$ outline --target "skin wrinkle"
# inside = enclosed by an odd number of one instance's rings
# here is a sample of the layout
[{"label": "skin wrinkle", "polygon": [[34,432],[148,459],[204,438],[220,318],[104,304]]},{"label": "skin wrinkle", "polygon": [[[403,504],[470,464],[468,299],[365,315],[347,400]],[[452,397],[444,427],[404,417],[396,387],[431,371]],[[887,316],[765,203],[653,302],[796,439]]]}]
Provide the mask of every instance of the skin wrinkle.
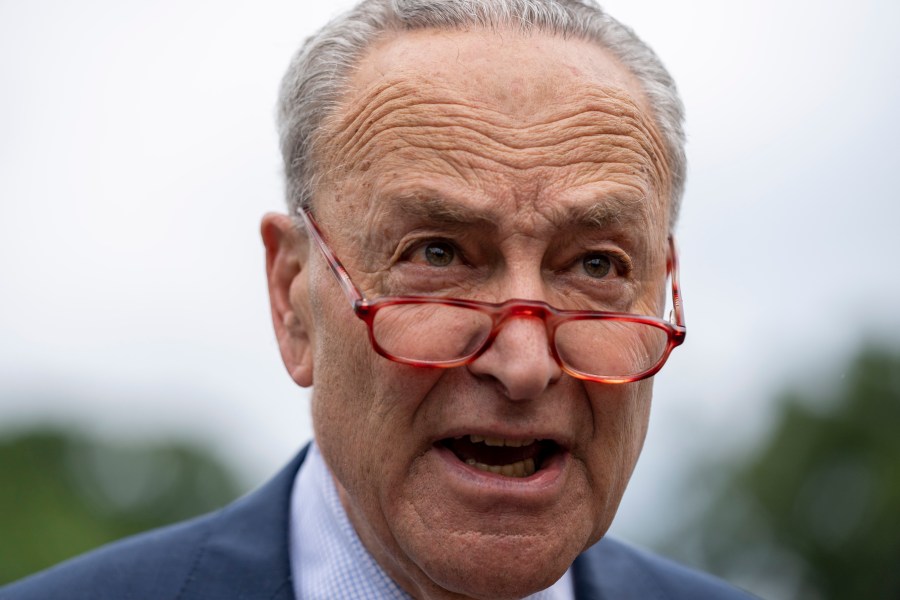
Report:
[{"label": "skin wrinkle", "polygon": [[[393,90],[398,97],[415,94],[417,87],[410,83],[420,74],[414,70],[403,73],[394,79],[386,79],[393,71],[384,67],[377,67],[382,77],[367,92],[359,95],[352,76],[348,79],[338,100],[322,121],[319,131],[313,134],[312,162],[317,166],[310,178],[312,189],[318,189],[328,176],[337,176],[346,169],[347,164],[338,156],[327,156],[322,152],[328,144],[333,147],[332,135],[335,130],[358,131],[360,115],[367,115],[379,103],[374,102],[374,96]],[[448,29],[407,32],[399,31],[387,33],[378,41],[370,45],[369,54],[389,45],[398,38],[412,35],[429,34],[452,40],[461,33],[465,33],[498,39],[505,46],[507,33],[512,41],[523,37],[529,39],[540,38],[549,34],[529,29],[506,31],[498,23],[487,27],[479,27],[469,30]],[[647,131],[662,159],[658,165],[661,172],[659,191],[666,198],[671,197],[671,171],[669,167],[670,158],[662,135],[657,126],[657,121],[655,117],[647,123]],[[548,37],[569,41],[580,42],[596,50],[604,50],[594,40],[565,32]],[[614,62],[630,88],[643,89],[637,78],[614,57],[606,56]],[[655,115],[655,110],[643,92],[635,98],[640,112]],[[458,67],[466,68],[478,77],[481,71],[466,64],[458,47],[454,61]],[[362,62],[350,66],[350,74],[362,72]],[[564,67],[574,74],[583,74],[578,67],[568,65]],[[352,121],[356,127],[335,125],[337,121]],[[620,92],[621,96],[626,99],[630,97],[629,92]],[[353,105],[353,97],[364,100]],[[446,105],[454,105],[453,100],[445,100]],[[453,98],[455,94],[451,87],[449,97]],[[504,115],[503,110],[496,110],[497,115]],[[638,123],[644,122],[638,117]],[[365,123],[371,125],[371,120]]]},{"label": "skin wrinkle", "polygon": [[[617,182],[623,185],[629,186],[633,186],[638,195],[645,198],[651,195],[654,189],[650,188],[638,187],[634,180],[628,177],[616,176],[614,174],[603,171],[598,172],[593,172],[594,176],[599,176],[613,182]],[[375,180],[374,188],[383,188],[385,184],[382,181],[392,179],[394,175],[390,172]],[[457,161],[451,160],[444,160],[441,164],[449,164],[453,166],[453,173],[460,174],[462,170],[454,164]],[[369,204],[370,209],[382,205],[381,198],[372,198]],[[614,163],[608,161],[600,166],[604,169],[608,169],[620,163]],[[549,173],[541,179],[549,181],[557,180]],[[479,175],[473,175],[470,177],[465,177],[466,181],[479,180]],[[384,220],[380,219],[366,219],[370,222],[376,223]],[[627,171],[631,169],[626,165],[622,170]],[[409,147],[401,151],[404,152],[410,152]],[[545,165],[541,169],[548,169]],[[419,162],[420,168],[422,165],[421,160]],[[571,167],[572,163],[565,166]],[[636,198],[635,203],[640,202]]]},{"label": "skin wrinkle", "polygon": [[[489,144],[483,144],[485,139],[476,140],[464,135],[452,135],[442,139],[434,133],[437,128],[431,128],[411,134],[406,134],[395,129],[389,133],[403,143],[402,145],[391,145],[378,156],[366,157],[368,161],[384,160],[394,153],[405,154],[414,149],[435,150],[442,152],[445,156],[453,157],[457,154],[467,154],[484,161],[492,161],[503,167],[518,170],[529,170],[534,168],[567,167],[577,164],[597,164],[607,171],[615,167],[624,167],[622,173],[632,175],[637,173],[628,159],[630,154],[644,158],[628,146],[609,142],[609,136],[605,139],[607,147],[617,147],[620,151],[613,155],[613,159],[600,162],[586,158],[579,160],[555,158],[583,147],[584,143],[591,141],[585,135],[581,138],[557,142],[545,147],[535,144],[526,149],[513,149],[506,151],[490,138]],[[457,126],[446,127],[458,131],[463,129]]]},{"label": "skin wrinkle", "polygon": [[[491,112],[480,107],[471,109],[479,116],[451,115],[438,111],[425,111],[435,122],[424,128],[410,112],[433,104],[419,101],[377,105],[385,114],[375,115],[366,121],[369,126],[360,130],[343,126],[335,137],[335,154],[348,164],[368,164],[372,158],[366,156],[366,149],[373,145],[376,137],[395,131],[424,129],[422,137],[429,139],[442,128],[450,129],[447,143],[461,138],[467,141],[473,137],[479,142],[487,141],[491,150],[525,151],[546,161],[548,150],[565,151],[568,145],[593,136],[603,136],[603,142],[618,138],[611,144],[644,157],[646,162],[653,162],[650,157],[664,153],[658,138],[643,122],[633,116],[638,107],[624,100],[602,102],[598,99],[589,99],[561,114],[555,114],[544,121],[533,119],[526,125],[515,127],[508,123],[494,123],[484,117]],[[571,132],[569,139],[540,142],[541,136]],[[511,161],[505,164],[515,168],[527,169],[534,163]],[[376,97],[367,101],[374,104],[382,100]],[[659,173],[662,181],[668,173]],[[620,110],[615,110],[614,103],[618,103]],[[522,154],[509,152],[513,157]],[[528,137],[523,137],[523,132],[529,132]]]},{"label": "skin wrinkle", "polygon": [[[451,526],[444,528],[445,534],[449,542],[455,539],[464,546],[471,547],[477,547],[486,544],[500,543],[505,547],[511,545],[516,554],[507,552],[515,562],[529,564],[539,564],[538,560],[530,556],[535,548],[546,547],[549,541],[546,535],[521,533],[494,533],[475,530],[455,529]],[[426,529],[434,526],[433,517],[423,514],[419,508],[411,503],[408,507],[419,521],[420,527]],[[442,556],[438,555],[424,556],[417,565],[424,570],[431,570],[431,563],[441,562]],[[520,598],[521,594],[509,594],[501,595],[500,590],[491,590],[482,597],[489,598]],[[556,580],[556,576],[548,576],[543,586],[550,585]],[[461,579],[465,579],[467,569],[459,565]],[[585,546],[589,545],[588,540],[584,540]],[[414,594],[414,597],[420,597],[421,593]],[[407,591],[415,588],[407,586]]]},{"label": "skin wrinkle", "polygon": [[[375,125],[388,115],[415,108],[428,107],[427,113],[446,119],[449,124],[471,122],[508,130],[515,134],[531,129],[545,130],[550,129],[556,131],[572,126],[567,121],[575,121],[575,126],[580,121],[593,122],[593,113],[615,117],[617,121],[605,123],[614,132],[627,132],[628,126],[643,128],[643,124],[634,117],[634,110],[614,110],[617,103],[626,106],[631,104],[628,100],[613,98],[608,94],[595,92],[601,98],[606,98],[606,101],[587,102],[584,107],[555,114],[542,120],[539,115],[530,115],[530,123],[520,125],[508,118],[491,119],[490,116],[497,113],[487,105],[440,102],[429,100],[427,96],[430,90],[416,90],[401,98],[386,99],[376,96],[367,100],[370,109],[378,113],[367,117],[363,128],[356,127],[352,124],[340,124],[335,129],[346,133],[337,141],[344,145],[343,152],[353,152],[358,146],[368,144],[374,133]],[[478,119],[474,119],[471,115],[472,110],[482,113]],[[405,125],[408,121],[401,117],[397,121],[399,125]],[[511,138],[514,145],[516,139]]]},{"label": "skin wrinkle", "polygon": [[[370,230],[361,227],[357,242],[338,253],[358,260],[369,259],[368,268],[353,268],[351,272],[364,294],[370,298],[396,293],[397,288],[391,282],[395,272],[385,266],[392,264],[393,260],[383,261],[384,251],[379,248],[393,248],[397,239],[389,230],[375,227]],[[396,228],[406,230],[411,214],[417,214],[426,222],[433,223],[432,219],[444,219],[461,224],[481,222],[483,234],[489,236],[499,215],[461,210],[454,203],[435,199],[420,204],[414,203],[414,197],[400,202],[377,202],[369,204],[369,222],[394,223]],[[547,203],[547,220],[574,233],[585,224],[596,224],[599,218],[607,226],[613,219],[628,223],[645,221],[645,215],[627,210],[628,202],[620,201],[621,207],[615,203],[599,202],[588,208],[582,207],[575,211],[562,209],[551,203]],[[489,277],[503,279],[533,279],[528,273],[521,276],[507,272],[502,263],[495,269],[485,272],[470,281],[471,288],[462,289],[455,287],[449,295],[460,297],[480,297],[487,300],[499,301],[511,296],[502,289],[496,289],[488,282]],[[594,307],[589,301],[585,303],[577,301],[579,292],[572,290],[565,299],[557,298],[557,288],[548,277],[556,277],[553,272],[545,273],[542,266],[536,277],[545,283],[539,295],[560,306],[588,309]],[[648,313],[647,307],[640,306],[635,309],[631,304],[638,290],[636,281],[628,284],[628,303],[608,308],[623,312]],[[396,244],[394,258],[401,250],[400,244]],[[528,292],[514,295],[521,297],[532,297]],[[639,275],[642,269],[633,265]],[[380,235],[374,236],[373,231],[378,231]],[[649,278],[645,273],[640,279]],[[432,293],[440,292],[436,288]]]},{"label": "skin wrinkle", "polygon": [[[485,120],[494,125],[516,128],[516,118],[512,118],[504,110],[461,100],[455,97],[455,90],[443,87],[434,82],[417,86],[409,84],[402,75],[383,74],[384,78],[371,85],[370,90],[357,96],[350,102],[346,101],[336,110],[336,114],[347,113],[343,119],[331,119],[329,129],[350,132],[354,136],[360,134],[360,122],[368,126],[380,119],[383,114],[396,109],[395,104],[410,106],[414,104],[428,105],[440,109],[433,112],[453,117],[465,115],[448,109],[461,108],[479,108],[495,118]],[[642,110],[628,94],[614,88],[590,90],[598,97],[598,106],[604,100],[616,100],[624,106],[629,106],[634,108],[610,114],[617,117],[634,119]],[[532,122],[517,128],[523,129],[536,125],[545,125],[556,121],[560,117],[549,117],[543,121],[539,119],[539,115],[531,114]],[[574,111],[569,114],[563,113],[563,118],[580,115],[580,111]]]},{"label": "skin wrinkle", "polygon": [[[636,174],[629,165],[627,159],[633,157],[623,156],[624,161],[612,160],[617,157],[612,157],[607,157],[605,162],[597,164],[598,172],[593,173],[594,176],[599,176],[613,182],[617,182],[623,185],[631,186],[643,197],[651,197],[653,192],[665,187],[656,181],[648,189],[635,184],[635,180],[630,177]],[[475,161],[467,161],[467,165],[457,165],[459,161],[455,159],[458,154],[444,152],[442,163],[449,166],[452,173],[459,175],[463,175],[463,179],[467,182],[479,180],[479,176],[475,173],[467,177],[465,172],[472,170],[471,164]],[[539,168],[549,170],[547,158],[543,152],[543,162],[539,155],[532,160],[542,163]],[[645,166],[648,160],[642,160],[645,165],[641,170],[648,171],[657,175],[654,180],[658,179],[659,171],[654,169],[649,169]],[[572,168],[573,164],[581,164],[574,161],[570,155],[568,161],[562,160],[563,163],[569,162],[563,166]],[[403,153],[415,152],[408,146],[394,152]],[[369,159],[358,161],[367,165],[367,172],[372,161]],[[567,149],[557,153],[553,153],[553,155],[558,154],[565,157]],[[493,170],[501,173],[504,167],[501,165]],[[548,174],[545,179],[549,181],[553,181],[554,177]],[[428,139],[434,140],[434,136],[428,136]],[[584,146],[588,147],[591,145],[585,142]],[[574,145],[577,150],[578,145],[577,141]],[[390,177],[390,173],[388,173],[385,178]],[[387,146],[392,149],[392,144]],[[425,150],[433,150],[433,148],[429,148]],[[660,161],[652,161],[658,164]],[[628,152],[627,149],[622,152]],[[389,153],[394,150],[388,150]],[[431,146],[436,145],[432,143]]]},{"label": "skin wrinkle", "polygon": [[[435,225],[457,229],[464,228],[474,228],[471,235],[478,230],[480,236],[491,237],[496,229],[496,223],[501,214],[495,214],[487,207],[462,209],[462,206],[437,192],[402,195],[392,195],[388,188],[386,195],[392,197],[390,202],[379,201],[370,205],[370,214],[377,214],[371,218],[384,225],[364,231],[355,246],[364,249],[361,255],[371,258],[375,264],[383,254],[381,248],[393,248],[391,258],[383,263],[392,265],[403,249],[392,230],[405,230],[420,223],[430,224],[425,231],[431,231]],[[555,227],[569,231],[573,236],[583,229],[617,227],[618,231],[626,231],[625,224],[643,224],[646,220],[645,212],[633,210],[644,208],[647,204],[618,195],[607,197],[587,207],[563,208],[553,203],[546,203],[546,219]],[[388,276],[376,279],[372,287],[362,290],[370,297],[388,294],[396,288],[385,284],[391,280]],[[554,287],[548,283],[543,292],[548,297],[553,297]],[[577,305],[571,297],[565,305],[574,309]],[[631,265],[637,275],[641,273],[640,265]],[[472,282],[472,286],[482,286],[483,282],[479,279]],[[467,293],[457,290],[453,295],[466,297]],[[374,263],[372,270],[366,269],[366,273],[375,274]],[[581,308],[591,308],[590,303]],[[480,289],[482,296],[486,290]]]},{"label": "skin wrinkle", "polygon": [[[535,274],[525,273],[520,274],[501,260],[499,265],[486,268],[480,268],[478,273],[470,276],[464,287],[457,282],[445,291],[442,287],[429,290],[429,295],[448,296],[463,298],[477,298],[482,300],[498,302],[514,297],[528,298],[535,296],[535,292],[521,291],[515,294],[499,286],[491,280],[532,280],[542,282],[536,296],[545,298],[551,305],[572,310],[582,309],[587,310],[599,308],[596,299],[586,295],[584,291],[577,289],[568,289],[566,295],[561,295],[557,280],[561,277],[551,265],[534,265]],[[615,305],[604,306],[604,310],[613,310],[617,312],[632,312],[647,313],[646,307],[633,305],[638,293],[638,283],[631,280],[622,283],[625,289]],[[370,298],[393,295],[402,290],[402,274],[399,280],[392,272],[376,278],[372,294],[365,294]]]},{"label": "skin wrinkle", "polygon": [[[527,548],[548,543],[546,536],[541,534],[493,533],[469,529],[455,529],[451,526],[443,528],[447,537],[461,539],[463,544],[469,546],[477,545],[494,540],[505,542],[513,541],[518,548]],[[420,507],[412,503],[407,503],[407,507],[419,521],[420,527],[427,529],[433,525],[432,517],[423,514]],[[418,566],[424,569],[429,569],[428,563],[442,560],[440,554],[424,557]],[[418,586],[413,582],[409,582],[404,588],[408,591]],[[500,598],[495,592],[489,597]],[[402,546],[402,540],[394,540]],[[413,596],[420,597],[421,591]],[[547,583],[551,585],[553,581],[551,578]],[[522,556],[517,558],[522,561]],[[516,595],[508,597],[519,597]]]},{"label": "skin wrinkle", "polygon": [[[633,190],[635,198],[634,203],[638,204],[643,202],[655,192],[655,188],[645,182],[638,181],[624,173],[619,168],[619,172],[611,171],[608,167],[620,164],[610,162],[599,164],[592,162],[576,162],[560,167],[539,167],[534,170],[534,177],[541,180],[544,187],[545,196],[564,182],[567,187],[577,187],[583,176],[576,178],[566,177],[564,173],[558,178],[553,177],[566,167],[594,167],[591,171],[592,176],[604,179],[606,183],[611,183]],[[416,166],[416,180],[412,177],[407,177],[411,188],[416,182],[425,189],[430,186],[426,176],[433,174],[440,176],[447,173],[437,168],[433,169],[426,168],[429,164],[425,161],[420,160]],[[398,177],[397,172],[391,171],[382,176],[378,176],[374,181],[375,187],[382,189],[389,187]],[[508,174],[499,168],[493,169],[484,169],[480,167],[473,170],[472,178],[475,174],[490,175],[500,179]],[[381,193],[379,199],[385,199],[385,194]],[[438,163],[442,165],[452,161]],[[466,188],[471,190],[474,185]]]},{"label": "skin wrinkle", "polygon": [[[390,203],[382,203],[386,212],[382,219],[403,218],[448,226],[468,226],[496,228],[496,216],[491,208],[482,206],[462,209],[455,203],[441,197],[440,192],[434,192],[431,197],[424,194],[415,194],[407,196],[393,196]],[[618,197],[607,197],[602,201],[586,207],[565,208],[552,205],[547,206],[548,220],[554,225],[584,224],[600,228],[606,227],[613,222],[619,222],[626,217],[629,208],[641,205]]]},{"label": "skin wrinkle", "polygon": [[[467,183],[477,179],[477,176],[471,175],[467,175],[466,171],[472,171],[472,161],[466,161],[466,165],[456,165],[460,161],[455,159],[461,154],[450,154],[454,160],[444,160],[443,163],[451,168],[453,173],[460,175]],[[608,170],[618,166],[624,166],[625,174],[634,174],[634,172],[628,173],[630,170],[627,165],[629,156],[623,156],[621,161],[612,160],[608,157],[604,162],[597,164],[601,167]],[[396,147],[389,144],[387,154],[398,151],[401,152],[410,150],[410,144],[408,143],[406,148]],[[372,162],[370,159],[363,159],[358,161],[360,165],[365,165],[365,170],[368,170]],[[539,156],[544,158],[541,168],[547,168],[546,152],[540,151]],[[657,190],[639,189],[645,197],[650,196],[652,191],[657,191]],[[622,178],[614,178],[618,181],[626,185],[633,185],[632,182]],[[643,128],[650,134],[654,140],[659,141],[654,131]],[[657,184],[652,186],[660,191],[667,186],[662,185],[657,182],[653,182]],[[363,103],[363,106],[368,106],[370,111],[374,110],[371,104]],[[665,165],[665,161],[655,161],[657,165],[661,164]],[[607,178],[612,179],[613,175],[603,173]],[[572,166],[571,157],[570,160],[567,166]],[[415,144],[416,149],[422,146],[419,144]],[[564,150],[563,152],[552,153],[554,154],[565,154]],[[572,125],[572,127],[577,127],[581,128],[581,125]],[[496,170],[502,171],[502,166]],[[649,148],[644,147],[644,150],[649,150]],[[590,146],[586,142],[584,146]],[[633,147],[625,150],[633,150]],[[540,160],[536,156],[534,160]],[[657,151],[661,148],[655,148]],[[485,153],[480,155],[484,157]],[[517,167],[522,165],[513,165]],[[658,176],[653,179],[659,179]],[[409,138],[406,138],[409,143]],[[343,171],[342,169],[337,171]],[[483,167],[483,165],[478,166]]]},{"label": "skin wrinkle", "polygon": [[464,153],[454,153],[453,160],[448,161],[444,161],[444,165],[448,166],[453,172],[457,176],[468,186],[472,186],[476,181],[474,175],[477,170],[477,166],[473,160]]},{"label": "skin wrinkle", "polygon": [[[476,541],[468,544],[477,543],[481,540],[496,538],[507,540],[516,540],[518,545],[524,540],[534,539],[544,544],[547,542],[546,537],[542,535],[500,533],[494,534],[476,530],[456,529],[450,528],[445,531],[450,536],[463,538],[474,537]],[[422,514],[420,507],[413,503],[406,501],[407,506],[418,518],[423,528],[428,529],[434,524],[432,518]],[[339,495],[345,507],[358,512],[358,508],[339,481],[335,480]],[[424,597],[420,587],[413,581],[402,576],[402,581],[398,581],[406,591],[418,590],[418,593],[414,593],[414,597]],[[386,544],[375,536],[374,538],[381,547],[383,553],[387,548]],[[397,539],[392,533],[392,540],[402,547],[402,540]],[[431,556],[430,561],[441,561],[441,556]],[[395,570],[400,572],[398,563],[394,562]],[[427,566],[423,564],[419,567]]]},{"label": "skin wrinkle", "polygon": [[[376,81],[367,92],[360,95],[354,101],[342,103],[335,114],[347,114],[343,119],[330,119],[326,127],[329,131],[341,132],[336,145],[343,148],[343,152],[352,151],[353,138],[364,137],[372,125],[378,122],[387,114],[415,103],[439,107],[434,113],[447,115],[450,119],[465,116],[465,109],[473,105],[445,99],[453,96],[453,90],[444,90],[440,86],[429,84],[418,88],[404,81],[402,75]],[[637,117],[641,111],[622,90],[608,89],[601,92],[594,90],[598,112],[607,112],[618,120],[627,120],[632,124],[644,129],[643,120]],[[503,111],[489,106],[478,105],[483,121],[500,127],[515,128]],[[664,147],[653,123],[648,123],[648,130],[644,132],[661,154],[665,156]],[[549,124],[561,117],[549,117],[545,122],[531,115],[530,123],[522,127],[530,127]],[[457,107],[462,108],[462,115],[446,109]],[[572,114],[577,115],[585,110],[575,110]],[[611,110],[617,103],[620,110]],[[497,119],[493,120],[488,115],[495,115]]]},{"label": "skin wrinkle", "polygon": [[[493,211],[482,208],[462,208],[438,192],[391,195],[391,201],[377,203],[385,209],[378,218],[383,223],[395,223],[394,229],[405,229],[411,224],[426,223],[432,226],[464,230],[468,228],[483,230],[485,235],[495,230],[498,216]],[[636,200],[628,200],[621,196],[607,196],[603,200],[586,207],[564,208],[548,202],[546,217],[549,223],[558,228],[565,227],[568,231],[597,228],[604,229],[630,222],[644,222],[646,217],[640,209],[646,205]],[[380,243],[391,243],[390,230],[386,225],[367,233],[363,239],[366,246],[371,248]]]}]

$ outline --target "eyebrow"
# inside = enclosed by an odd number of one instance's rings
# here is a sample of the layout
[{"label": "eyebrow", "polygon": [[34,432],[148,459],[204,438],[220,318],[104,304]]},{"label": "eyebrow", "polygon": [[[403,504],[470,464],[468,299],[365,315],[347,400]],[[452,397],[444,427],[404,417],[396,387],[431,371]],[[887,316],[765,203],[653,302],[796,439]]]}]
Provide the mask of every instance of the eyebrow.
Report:
[{"label": "eyebrow", "polygon": [[[470,206],[436,193],[415,193],[392,197],[385,205],[385,214],[399,214],[407,218],[422,220],[432,224],[450,227],[496,227],[496,220],[488,208]],[[554,205],[550,212],[552,221],[560,227],[608,228],[644,218],[647,209],[644,202],[614,194],[609,194],[594,202],[576,205]]]},{"label": "eyebrow", "polygon": [[628,210],[623,202],[613,202],[605,201],[591,204],[587,206],[581,206],[575,207],[567,211],[567,218],[575,222],[590,225],[596,227],[607,227],[612,224],[621,222],[633,213],[633,210]]},{"label": "eyebrow", "polygon": [[618,195],[606,195],[603,199],[587,204],[581,204],[573,206],[557,206],[552,212],[552,218],[557,224],[569,226],[579,226],[602,229],[644,218],[646,211],[646,204],[640,200],[628,199]]},{"label": "eyebrow", "polygon": [[406,216],[426,221],[430,223],[455,227],[476,225],[495,227],[495,221],[486,210],[466,206],[456,201],[448,200],[438,195],[413,194],[390,198],[386,212],[393,213],[401,213]]}]

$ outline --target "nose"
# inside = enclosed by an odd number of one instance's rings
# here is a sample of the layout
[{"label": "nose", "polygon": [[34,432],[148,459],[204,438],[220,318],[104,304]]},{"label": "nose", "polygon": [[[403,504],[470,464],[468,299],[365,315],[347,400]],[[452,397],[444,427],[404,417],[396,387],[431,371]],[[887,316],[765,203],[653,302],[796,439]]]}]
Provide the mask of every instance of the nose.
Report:
[{"label": "nose", "polygon": [[544,390],[561,377],[563,372],[551,353],[545,324],[541,318],[525,316],[515,316],[505,322],[490,347],[474,361],[468,365],[468,370],[477,377],[494,379],[502,388],[505,394],[510,400],[526,400],[538,398]]}]

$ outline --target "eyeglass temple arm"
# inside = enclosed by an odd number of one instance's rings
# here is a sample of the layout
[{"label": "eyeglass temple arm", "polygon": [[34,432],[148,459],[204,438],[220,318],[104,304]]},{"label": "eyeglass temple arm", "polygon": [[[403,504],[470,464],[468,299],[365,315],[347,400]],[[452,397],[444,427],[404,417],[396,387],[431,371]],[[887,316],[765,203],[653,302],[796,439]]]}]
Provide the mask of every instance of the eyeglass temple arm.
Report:
[{"label": "eyeglass temple arm", "polygon": [[683,329],[685,328],[685,323],[679,278],[677,246],[673,235],[670,235],[668,239],[670,248],[668,267],[672,282],[672,292],[673,308],[675,316],[675,325]]},{"label": "eyeglass temple arm", "polygon": [[311,213],[309,207],[303,207],[298,212],[302,219],[307,230],[324,256],[329,265],[354,309],[365,300],[363,295],[351,280],[346,270],[340,261],[325,241],[319,227]]}]

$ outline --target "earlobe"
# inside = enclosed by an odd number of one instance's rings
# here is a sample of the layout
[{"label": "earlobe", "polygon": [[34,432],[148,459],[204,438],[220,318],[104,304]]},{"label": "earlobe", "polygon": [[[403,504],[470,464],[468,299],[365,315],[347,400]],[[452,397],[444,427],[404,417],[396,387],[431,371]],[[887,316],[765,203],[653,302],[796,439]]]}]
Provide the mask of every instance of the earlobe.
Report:
[{"label": "earlobe", "polygon": [[266,251],[266,269],[270,302],[275,333],[284,364],[292,378],[299,385],[305,388],[313,384],[313,332],[308,295],[308,281],[306,263],[308,256],[308,244],[306,236],[296,228],[292,220],[286,215],[269,213],[262,219],[261,234]]}]

